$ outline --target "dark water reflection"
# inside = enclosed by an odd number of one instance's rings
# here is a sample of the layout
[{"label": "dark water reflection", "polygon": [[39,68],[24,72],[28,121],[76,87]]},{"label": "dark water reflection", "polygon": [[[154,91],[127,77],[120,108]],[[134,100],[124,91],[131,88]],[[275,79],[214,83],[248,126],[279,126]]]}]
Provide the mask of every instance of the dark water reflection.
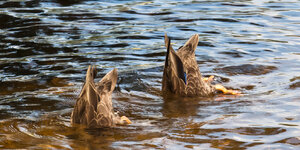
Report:
[{"label": "dark water reflection", "polygon": [[[0,142],[0,148],[52,149],[202,149],[296,149],[300,144],[300,101],[299,50],[300,4],[297,0],[281,1],[265,1],[249,0],[238,2],[225,0],[217,1],[97,1],[66,0],[46,1],[26,0],[24,1],[0,1]],[[215,75],[215,82],[244,92],[244,97],[234,97],[221,95],[211,98],[183,98],[172,95],[163,97],[160,91],[163,66],[166,50],[163,44],[164,31],[173,39],[174,47],[178,47],[193,34],[199,33],[200,39],[196,53],[197,61],[204,76]],[[70,115],[77,95],[83,83],[86,69],[91,64],[97,65],[100,77],[113,68],[119,68],[118,84],[113,96],[115,109],[122,115],[128,116],[134,123],[129,126],[122,126],[111,129],[84,129],[82,126],[70,126]]]}]

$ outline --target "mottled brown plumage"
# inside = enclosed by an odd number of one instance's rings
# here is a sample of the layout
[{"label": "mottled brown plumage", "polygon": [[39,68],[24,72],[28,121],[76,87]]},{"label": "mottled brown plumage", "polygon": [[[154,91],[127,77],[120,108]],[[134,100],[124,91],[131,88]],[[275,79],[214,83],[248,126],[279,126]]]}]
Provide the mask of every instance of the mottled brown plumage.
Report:
[{"label": "mottled brown plumage", "polygon": [[111,71],[104,76],[100,82],[94,84],[94,79],[97,73],[95,66],[89,66],[86,75],[86,80],[84,84],[71,116],[71,124],[81,124],[85,125],[89,128],[109,127],[113,127],[117,124],[127,124],[131,123],[129,119],[125,116],[119,117],[113,110],[111,95],[114,89],[117,82],[117,70],[115,69]]},{"label": "mottled brown plumage", "polygon": [[198,34],[193,35],[186,43],[175,52],[170,43],[170,40],[165,33],[165,45],[167,48],[167,52],[164,69],[163,75],[162,88],[163,91],[170,91],[176,94],[183,96],[212,96],[216,91],[215,87],[205,80],[203,78],[200,72],[195,56],[195,51],[197,47],[199,39]]}]

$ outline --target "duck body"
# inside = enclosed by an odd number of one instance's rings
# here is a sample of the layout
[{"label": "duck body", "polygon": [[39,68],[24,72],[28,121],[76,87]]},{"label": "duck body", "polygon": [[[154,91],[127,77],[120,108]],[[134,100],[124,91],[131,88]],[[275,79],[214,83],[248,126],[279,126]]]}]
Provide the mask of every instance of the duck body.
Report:
[{"label": "duck body", "polygon": [[86,80],[83,86],[80,94],[77,100],[73,111],[71,115],[71,124],[83,124],[89,128],[112,127],[116,126],[116,124],[127,124],[131,123],[129,119],[125,116],[119,117],[113,110],[112,100],[111,95],[116,85],[117,81],[117,70],[115,69],[111,71],[104,76],[100,82],[94,83],[94,79],[97,73],[95,66],[89,66],[86,75]]},{"label": "duck body", "polygon": [[202,76],[197,63],[195,55],[195,51],[197,47],[199,39],[198,34],[193,35],[186,43],[175,52],[171,45],[170,39],[165,33],[165,45],[167,48],[167,53],[164,68],[162,84],[162,91],[164,92],[169,91],[178,95],[191,97],[200,96],[206,97],[209,96],[213,96],[216,91],[215,87],[205,80]]}]

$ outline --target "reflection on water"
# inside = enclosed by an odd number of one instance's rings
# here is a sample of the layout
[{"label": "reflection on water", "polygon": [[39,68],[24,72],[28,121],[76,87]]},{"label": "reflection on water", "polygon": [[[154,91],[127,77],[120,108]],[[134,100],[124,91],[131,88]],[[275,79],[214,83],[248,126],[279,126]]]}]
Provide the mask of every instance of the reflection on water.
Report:
[{"label": "reflection on water", "polygon": [[[25,1],[0,1],[0,143],[0,148],[57,149],[160,149],[294,149],[300,145],[300,109],[299,46],[300,4],[297,0],[281,1],[265,1],[249,0],[241,2],[225,1],[119,1],[93,1],[69,0],[41,1],[27,0]],[[174,47],[178,47],[192,35],[198,32],[200,39],[196,53],[197,60],[203,76],[215,75],[217,83],[221,83],[228,87],[243,91],[244,96],[240,97],[217,96],[212,98],[184,98],[172,95],[163,96],[160,90],[164,59],[166,50],[163,44],[164,31],[168,33],[173,40]],[[122,115],[128,116],[133,121],[133,125],[101,129],[86,129],[80,125],[70,126],[70,116],[75,100],[84,81],[86,69],[89,64],[95,64],[101,77],[114,67],[119,69],[118,85],[113,95],[115,109]]]}]

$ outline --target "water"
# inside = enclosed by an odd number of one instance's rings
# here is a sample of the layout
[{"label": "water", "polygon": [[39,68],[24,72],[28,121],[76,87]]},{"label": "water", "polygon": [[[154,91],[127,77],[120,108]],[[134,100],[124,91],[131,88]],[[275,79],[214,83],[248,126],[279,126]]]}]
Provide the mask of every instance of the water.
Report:
[{"label": "water", "polygon": [[[296,0],[262,0],[247,0],[236,2],[226,0],[204,1],[116,1],[82,1],[58,0],[52,1],[10,0],[0,2],[0,144],[0,148],[53,149],[199,149],[299,149],[300,141],[300,53],[299,49],[300,37],[300,3]],[[241,97],[221,96],[210,98],[197,98],[163,97],[160,89],[166,49],[163,42],[163,38],[165,31],[172,39],[173,47],[178,48],[193,34],[199,34],[200,40],[196,53],[196,57],[203,76],[215,75],[217,83],[221,83],[230,88],[239,89],[245,94]],[[81,126],[71,126],[70,115],[84,80],[87,67],[91,64],[98,66],[99,78],[113,68],[118,68],[119,73],[118,84],[113,96],[115,110],[131,119],[133,124],[110,129],[85,129]]]}]

